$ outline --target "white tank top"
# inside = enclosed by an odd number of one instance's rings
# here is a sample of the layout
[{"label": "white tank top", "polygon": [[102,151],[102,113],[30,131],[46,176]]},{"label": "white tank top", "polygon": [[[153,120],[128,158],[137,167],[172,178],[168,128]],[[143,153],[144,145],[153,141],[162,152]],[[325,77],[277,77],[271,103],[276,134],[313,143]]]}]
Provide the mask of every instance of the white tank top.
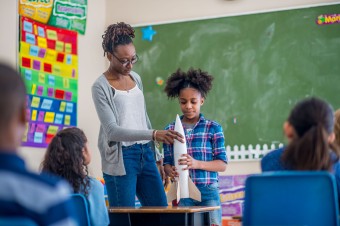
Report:
[{"label": "white tank top", "polygon": [[[145,105],[144,96],[141,90],[136,85],[131,89],[127,91],[118,90],[111,86],[115,92],[113,99],[115,102],[118,112],[119,123],[121,127],[128,129],[143,130],[148,130],[146,120],[146,116],[144,112]],[[132,145],[136,143],[140,144],[144,144],[150,142],[147,140],[143,140],[141,141],[128,141],[130,142],[123,141],[122,144],[124,146],[128,146]]]}]

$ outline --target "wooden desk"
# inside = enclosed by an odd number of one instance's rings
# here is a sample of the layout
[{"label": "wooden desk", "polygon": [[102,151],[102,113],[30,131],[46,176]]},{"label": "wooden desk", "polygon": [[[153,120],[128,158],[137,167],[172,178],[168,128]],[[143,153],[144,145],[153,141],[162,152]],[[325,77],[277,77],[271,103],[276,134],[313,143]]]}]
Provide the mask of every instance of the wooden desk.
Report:
[{"label": "wooden desk", "polygon": [[175,207],[169,206],[167,207],[141,207],[137,208],[131,207],[110,207],[109,209],[110,225],[113,226],[175,226],[198,226],[209,225],[209,212],[220,208],[219,206],[213,207],[202,207],[198,206],[186,207]]}]

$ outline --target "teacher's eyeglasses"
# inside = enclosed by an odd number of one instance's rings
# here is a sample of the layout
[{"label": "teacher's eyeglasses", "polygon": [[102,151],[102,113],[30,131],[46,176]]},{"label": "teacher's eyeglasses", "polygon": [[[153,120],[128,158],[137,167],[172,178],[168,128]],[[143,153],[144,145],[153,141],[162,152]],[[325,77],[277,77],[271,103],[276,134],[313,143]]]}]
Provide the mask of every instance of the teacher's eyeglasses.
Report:
[{"label": "teacher's eyeglasses", "polygon": [[136,63],[137,62],[139,58],[138,59],[138,55],[136,55],[130,60],[122,60],[118,58],[118,57],[113,54],[112,54],[122,65],[122,66],[126,67],[130,64],[132,64],[132,65]]}]

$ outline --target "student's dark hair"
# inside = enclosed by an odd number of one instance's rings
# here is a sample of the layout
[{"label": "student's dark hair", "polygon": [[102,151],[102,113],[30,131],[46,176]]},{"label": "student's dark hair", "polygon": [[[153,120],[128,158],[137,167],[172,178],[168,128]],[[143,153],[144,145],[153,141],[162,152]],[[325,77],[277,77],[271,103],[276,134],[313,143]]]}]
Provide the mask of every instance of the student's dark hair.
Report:
[{"label": "student's dark hair", "polygon": [[200,69],[195,69],[191,68],[187,71],[189,72],[184,72],[179,69],[174,73],[167,79],[166,85],[164,90],[169,98],[177,98],[179,95],[181,90],[185,88],[193,88],[197,90],[201,93],[202,97],[205,98],[210,90],[212,86],[212,84],[213,76],[209,75],[208,73],[203,71]]},{"label": "student's dark hair", "polygon": [[133,28],[130,25],[123,22],[119,22],[119,23],[109,25],[106,30],[102,36],[103,40],[102,45],[104,52],[104,56],[108,53],[112,53],[114,52],[116,47],[120,45],[125,45],[129,44],[133,42],[132,40],[135,36],[135,32]]},{"label": "student's dark hair", "polygon": [[340,146],[340,109],[338,109],[335,113],[335,118],[334,129],[335,137],[335,141],[338,146]]},{"label": "student's dark hair", "polygon": [[62,177],[68,181],[73,188],[75,193],[83,192],[87,197],[89,188],[88,168],[84,163],[83,153],[83,149],[87,143],[87,139],[84,133],[81,129],[74,127],[70,127],[72,128],[67,128],[60,131],[54,136],[52,140],[48,146],[44,159],[41,165],[42,171],[57,175]]},{"label": "student's dark hair", "polygon": [[333,163],[339,159],[340,153],[338,146],[332,143],[329,143],[328,138],[333,131],[334,124],[334,119],[333,110],[330,104],[318,98],[312,97],[301,101],[293,108],[288,118],[288,122],[295,130],[295,136],[287,147],[283,154],[282,159],[287,165],[289,167],[295,170],[331,170]]},{"label": "student's dark hair", "polygon": [[25,85],[21,76],[16,70],[9,66],[3,63],[0,63],[0,121],[1,129],[7,128],[6,127],[13,117],[17,117],[20,111],[24,111],[25,107],[26,97],[26,90]]}]

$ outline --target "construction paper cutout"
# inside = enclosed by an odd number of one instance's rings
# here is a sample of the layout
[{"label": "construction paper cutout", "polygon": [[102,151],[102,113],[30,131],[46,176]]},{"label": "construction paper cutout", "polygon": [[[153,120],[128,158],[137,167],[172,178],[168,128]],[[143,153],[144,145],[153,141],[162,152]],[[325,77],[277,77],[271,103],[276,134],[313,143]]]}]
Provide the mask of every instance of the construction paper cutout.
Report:
[{"label": "construction paper cutout", "polygon": [[36,84],[32,84],[31,94],[34,95],[36,91]]},{"label": "construction paper cutout", "polygon": [[46,38],[43,38],[38,36],[37,38],[38,42],[38,46],[42,48],[47,48],[47,42]]},{"label": "construction paper cutout", "polygon": [[72,55],[67,55],[66,58],[66,64],[72,64]]},{"label": "construction paper cutout", "polygon": [[37,35],[38,35],[37,25],[35,23],[34,25],[34,34]]},{"label": "construction paper cutout", "polygon": [[29,55],[34,56],[38,56],[39,48],[37,46],[31,45],[30,47],[30,51]]},{"label": "construction paper cutout", "polygon": [[72,77],[74,78],[76,76],[76,72],[75,69],[72,69]]},{"label": "construction paper cutout", "polygon": [[49,123],[53,123],[55,114],[54,112],[46,112],[45,115],[44,122]]},{"label": "construction paper cutout", "polygon": [[60,110],[60,112],[64,112],[66,107],[66,102],[63,102],[63,100],[60,104],[59,112]]},{"label": "construction paper cutout", "polygon": [[43,133],[39,132],[35,132],[34,135],[34,142],[37,143],[42,143],[43,137]]},{"label": "construction paper cutout", "polygon": [[58,53],[57,56],[57,61],[62,63],[64,60],[65,55],[62,53]]},{"label": "construction paper cutout", "polygon": [[38,70],[40,70],[41,62],[37,60],[33,60],[33,69]]},{"label": "construction paper cutout", "polygon": [[154,36],[157,32],[152,29],[152,26],[149,26],[145,28],[142,28],[142,40],[146,40],[151,42],[153,37],[153,34]]},{"label": "construction paper cutout", "polygon": [[22,66],[24,67],[31,68],[31,59],[23,57],[22,58]]},{"label": "construction paper cutout", "polygon": [[35,132],[36,131],[37,132],[44,133],[46,130],[46,125],[42,124],[37,124]]},{"label": "construction paper cutout", "polygon": [[66,125],[70,125],[71,117],[70,115],[65,115],[64,125],[65,124]]},{"label": "construction paper cutout", "polygon": [[46,30],[47,36],[47,38],[51,40],[57,40],[57,34],[55,30],[46,29],[48,30]]},{"label": "construction paper cutout", "polygon": [[66,106],[66,112],[68,113],[72,113],[73,111],[73,103],[67,103]]},{"label": "construction paper cutout", "polygon": [[39,26],[38,27],[38,35],[41,37],[45,38],[45,32],[44,28],[43,28]]},{"label": "construction paper cutout", "polygon": [[28,109],[26,109],[26,120],[29,121],[31,116],[31,111],[28,107]]},{"label": "construction paper cutout", "polygon": [[63,87],[67,89],[69,88],[69,79],[67,78],[63,78]]},{"label": "construction paper cutout", "polygon": [[33,33],[33,26],[31,22],[25,21],[23,23],[23,30],[30,33]]},{"label": "construction paper cutout", "polygon": [[39,50],[38,57],[43,58],[44,58],[46,53],[46,49],[44,48],[40,48]]},{"label": "construction paper cutout", "polygon": [[36,40],[34,35],[29,33],[25,33],[25,41],[30,44],[35,45],[36,44]]},{"label": "construction paper cutout", "polygon": [[51,73],[52,71],[52,65],[48,63],[44,63],[44,71],[48,73]]},{"label": "construction paper cutout", "polygon": [[50,86],[54,86],[55,84],[55,77],[53,75],[49,75],[48,78],[48,83]]},{"label": "construction paper cutout", "polygon": [[72,99],[72,92],[70,92],[66,91],[65,94],[65,100],[71,101]]},{"label": "construction paper cutout", "polygon": [[39,71],[38,78],[38,82],[42,84],[45,84],[45,74],[40,72]]},{"label": "construction paper cutout", "polygon": [[49,126],[47,132],[47,134],[54,135],[58,132],[59,127],[57,126]]},{"label": "construction paper cutout", "polygon": [[56,41],[54,40],[47,39],[47,48],[53,50],[54,50],[56,45]]},{"label": "construction paper cutout", "polygon": [[57,113],[55,119],[54,123],[57,124],[62,124],[63,120],[63,114],[61,114]]},{"label": "construction paper cutout", "polygon": [[21,56],[28,56],[30,51],[30,48],[31,44],[24,42],[20,42],[20,48]]},{"label": "construction paper cutout", "polygon": [[43,94],[44,87],[42,86],[38,86],[37,91],[37,95],[42,96]]},{"label": "construction paper cutout", "polygon": [[60,99],[64,99],[64,95],[65,91],[57,89],[55,91],[55,98]]},{"label": "construction paper cutout", "polygon": [[61,73],[61,69],[59,65],[55,64],[54,63],[52,68],[53,74],[60,75]]},{"label": "construction paper cutout", "polygon": [[56,59],[57,52],[56,51],[51,49],[47,49],[47,51],[46,58],[44,58],[48,61],[54,62]]},{"label": "construction paper cutout", "polygon": [[39,108],[40,100],[40,98],[38,97],[34,97],[32,98],[31,107]]},{"label": "construction paper cutout", "polygon": [[54,89],[50,87],[49,86],[47,93],[47,94],[49,97],[53,97],[54,93]]},{"label": "construction paper cutout", "polygon": [[56,51],[60,52],[64,52],[64,42],[58,41],[56,41]]},{"label": "construction paper cutout", "polygon": [[35,132],[36,124],[35,123],[31,123],[29,131],[29,133],[34,133]]},{"label": "construction paper cutout", "polygon": [[39,111],[38,116],[38,121],[43,122],[44,121],[44,117],[45,113],[44,111]]},{"label": "construction paper cutout", "polygon": [[25,79],[27,80],[31,80],[32,78],[32,71],[31,70],[27,70],[26,68],[25,73]]},{"label": "construction paper cutout", "polygon": [[53,103],[53,100],[49,99],[45,99],[42,101],[41,108],[41,109],[48,110],[50,110]]},{"label": "construction paper cutout", "polygon": [[69,54],[72,53],[72,44],[70,43],[65,43],[65,53]]},{"label": "construction paper cutout", "polygon": [[32,110],[32,114],[31,119],[32,121],[36,121],[37,115],[37,110]]}]

